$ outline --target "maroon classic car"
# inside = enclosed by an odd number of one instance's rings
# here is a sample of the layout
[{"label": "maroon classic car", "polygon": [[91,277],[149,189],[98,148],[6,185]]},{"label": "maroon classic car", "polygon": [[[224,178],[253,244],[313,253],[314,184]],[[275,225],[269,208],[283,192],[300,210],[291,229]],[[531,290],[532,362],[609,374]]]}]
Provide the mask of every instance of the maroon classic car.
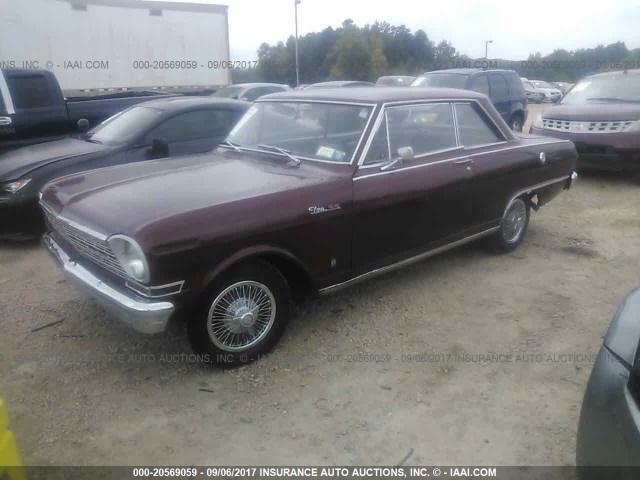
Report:
[{"label": "maroon classic car", "polygon": [[608,170],[640,169],[640,70],[630,70],[597,74],[586,78],[575,85],[557,105],[548,109],[534,121],[530,129],[531,133],[547,135],[573,141],[579,154],[578,164],[580,168],[590,168]]},{"label": "maroon classic car", "polygon": [[244,115],[223,144],[204,161],[202,156],[138,163],[63,177],[45,187],[40,200],[51,229],[42,240],[70,278],[140,332],[159,333],[179,310],[186,312],[187,330],[193,346],[205,362],[223,364],[248,362],[274,345],[287,323],[292,299],[302,292],[329,292],[483,237],[498,251],[510,252],[522,242],[529,221],[530,207],[536,210],[571,185],[577,156],[572,142],[525,134],[514,135],[484,95],[462,90],[391,87],[347,89],[311,89],[263,96]]}]

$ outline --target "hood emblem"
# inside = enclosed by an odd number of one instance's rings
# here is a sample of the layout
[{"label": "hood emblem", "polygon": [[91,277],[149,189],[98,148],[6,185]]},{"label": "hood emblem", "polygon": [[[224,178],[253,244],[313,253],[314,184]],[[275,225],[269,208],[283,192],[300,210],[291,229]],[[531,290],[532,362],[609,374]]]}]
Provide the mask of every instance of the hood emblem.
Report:
[{"label": "hood emblem", "polygon": [[325,206],[312,206],[308,208],[309,213],[312,215],[320,214],[322,213],[326,213],[337,210],[341,209],[341,208],[340,204],[331,204],[333,205]]}]

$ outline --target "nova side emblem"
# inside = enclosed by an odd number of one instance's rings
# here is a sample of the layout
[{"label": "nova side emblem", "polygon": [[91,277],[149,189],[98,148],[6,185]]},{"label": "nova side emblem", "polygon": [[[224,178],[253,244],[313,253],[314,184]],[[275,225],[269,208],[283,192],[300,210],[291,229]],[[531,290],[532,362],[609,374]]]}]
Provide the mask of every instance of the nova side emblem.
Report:
[{"label": "nova side emblem", "polygon": [[340,204],[332,204],[334,205],[324,206],[312,206],[308,209],[310,214],[313,215],[330,212],[332,211],[341,209],[341,208]]}]

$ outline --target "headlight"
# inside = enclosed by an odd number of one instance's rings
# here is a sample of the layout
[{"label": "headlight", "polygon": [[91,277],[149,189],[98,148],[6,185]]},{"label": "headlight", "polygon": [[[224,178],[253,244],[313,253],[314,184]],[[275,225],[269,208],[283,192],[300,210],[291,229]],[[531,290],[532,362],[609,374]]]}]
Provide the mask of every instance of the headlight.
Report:
[{"label": "headlight", "polygon": [[2,187],[3,190],[8,193],[13,194],[17,192],[27,185],[31,180],[32,179],[23,179],[3,184]]},{"label": "headlight", "polygon": [[640,120],[637,120],[632,122],[628,125],[623,126],[620,131],[623,132],[639,132],[640,130]]},{"label": "headlight", "polygon": [[532,124],[533,127],[537,128],[541,128],[543,127],[542,116],[540,113],[535,119]]},{"label": "headlight", "polygon": [[107,241],[116,257],[127,274],[136,281],[143,283],[148,283],[150,278],[149,268],[144,254],[139,245],[132,239],[123,235],[113,235]]}]

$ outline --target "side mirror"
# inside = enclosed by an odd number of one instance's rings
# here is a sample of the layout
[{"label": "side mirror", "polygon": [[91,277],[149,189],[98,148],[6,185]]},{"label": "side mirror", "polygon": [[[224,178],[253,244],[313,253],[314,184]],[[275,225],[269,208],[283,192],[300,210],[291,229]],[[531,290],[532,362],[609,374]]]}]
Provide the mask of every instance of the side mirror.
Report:
[{"label": "side mirror", "polygon": [[401,158],[403,162],[406,161],[410,161],[414,160],[414,152],[412,148],[413,147],[402,147],[397,150],[397,151]]},{"label": "side mirror", "polygon": [[85,118],[81,118],[77,123],[77,129],[80,133],[84,133],[87,132],[90,126],[90,122]]},{"label": "side mirror", "polygon": [[239,100],[242,101],[248,101],[246,102],[250,101],[248,97],[244,96],[242,97],[240,97]]},{"label": "side mirror", "polygon": [[152,144],[150,149],[150,153],[152,158],[165,158],[169,156],[169,146],[168,142],[164,139],[160,138],[152,138]]},{"label": "side mirror", "polygon": [[385,171],[394,169],[397,165],[401,164],[405,161],[412,161],[414,158],[414,153],[412,147],[402,147],[397,150],[397,153],[401,156],[387,164],[380,167],[380,171]]}]

